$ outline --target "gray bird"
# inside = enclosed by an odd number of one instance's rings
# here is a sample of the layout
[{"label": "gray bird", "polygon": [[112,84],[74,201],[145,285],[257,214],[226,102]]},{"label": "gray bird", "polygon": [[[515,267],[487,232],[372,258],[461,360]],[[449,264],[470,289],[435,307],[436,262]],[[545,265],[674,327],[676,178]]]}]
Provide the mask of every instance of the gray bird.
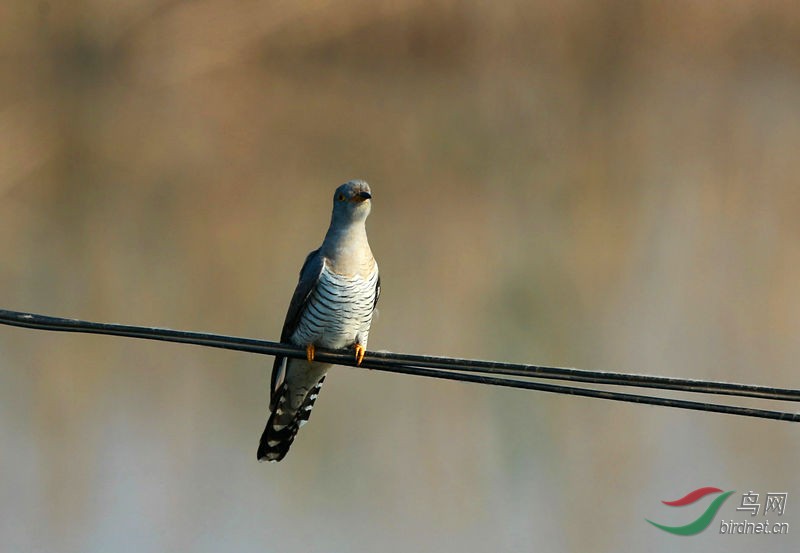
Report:
[{"label": "gray bird", "polygon": [[380,294],[380,281],[377,263],[368,244],[365,223],[371,209],[371,193],[369,185],[364,180],[353,180],[338,187],[334,194],[331,222],[321,247],[308,255],[301,269],[298,283],[291,300],[281,335],[281,342],[306,347],[307,360],[276,356],[271,377],[270,415],[261,439],[257,454],[259,461],[280,461],[287,453],[299,429],[308,419],[331,364],[314,362],[315,346],[333,349],[353,348],[357,364],[363,360],[374,310]]}]

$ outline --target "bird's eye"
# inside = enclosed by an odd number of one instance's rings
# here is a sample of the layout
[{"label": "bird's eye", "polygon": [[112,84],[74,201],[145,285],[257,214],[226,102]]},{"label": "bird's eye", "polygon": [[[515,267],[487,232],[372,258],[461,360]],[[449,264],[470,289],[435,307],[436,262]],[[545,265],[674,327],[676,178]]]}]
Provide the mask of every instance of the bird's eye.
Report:
[{"label": "bird's eye", "polygon": [[344,201],[345,199],[345,195],[342,193],[341,192],[338,196],[338,201]]}]

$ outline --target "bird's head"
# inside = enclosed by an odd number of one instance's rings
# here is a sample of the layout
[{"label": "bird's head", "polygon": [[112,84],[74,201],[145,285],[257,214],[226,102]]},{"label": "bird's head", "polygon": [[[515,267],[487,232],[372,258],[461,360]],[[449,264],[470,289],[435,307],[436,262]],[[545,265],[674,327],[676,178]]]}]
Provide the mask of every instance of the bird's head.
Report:
[{"label": "bird's head", "polygon": [[371,193],[370,188],[367,182],[363,180],[351,180],[337,188],[334,194],[333,201],[333,218],[343,222],[362,221],[366,219],[370,212],[371,206]]}]

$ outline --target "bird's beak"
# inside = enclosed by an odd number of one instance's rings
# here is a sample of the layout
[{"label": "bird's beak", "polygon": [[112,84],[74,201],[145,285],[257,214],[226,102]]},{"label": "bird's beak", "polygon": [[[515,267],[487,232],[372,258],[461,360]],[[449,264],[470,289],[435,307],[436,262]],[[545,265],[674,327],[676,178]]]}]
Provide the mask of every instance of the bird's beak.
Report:
[{"label": "bird's beak", "polygon": [[361,191],[354,196],[353,199],[354,202],[362,202],[371,198],[372,197],[370,193],[365,191]]}]

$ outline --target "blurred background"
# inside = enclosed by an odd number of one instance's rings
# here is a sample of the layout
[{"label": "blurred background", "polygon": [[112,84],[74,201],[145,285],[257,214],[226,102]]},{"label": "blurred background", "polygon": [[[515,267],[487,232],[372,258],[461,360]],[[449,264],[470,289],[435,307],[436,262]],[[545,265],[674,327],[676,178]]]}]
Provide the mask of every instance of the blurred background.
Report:
[{"label": "blurred background", "polygon": [[[70,3],[10,1],[0,9],[0,307],[77,318],[277,339],[300,266],[327,229],[333,189],[350,178],[367,178],[375,193],[368,235],[382,271],[383,293],[369,349],[432,354],[797,387],[800,347],[800,9],[796,2],[759,0],[546,2],[368,1],[329,2],[84,0]],[[255,451],[267,414],[270,358],[180,345],[2,327],[0,331],[0,537],[5,552],[279,551],[283,552],[440,551],[797,551],[797,536],[720,536],[717,523],[693,538],[676,538],[644,522],[690,523],[708,503],[671,511],[660,503],[705,485],[738,491],[715,518],[745,520],[734,508],[745,491],[789,493],[783,521],[800,533],[800,430],[797,425],[334,368],[312,418],[282,464],[258,464]]]}]

